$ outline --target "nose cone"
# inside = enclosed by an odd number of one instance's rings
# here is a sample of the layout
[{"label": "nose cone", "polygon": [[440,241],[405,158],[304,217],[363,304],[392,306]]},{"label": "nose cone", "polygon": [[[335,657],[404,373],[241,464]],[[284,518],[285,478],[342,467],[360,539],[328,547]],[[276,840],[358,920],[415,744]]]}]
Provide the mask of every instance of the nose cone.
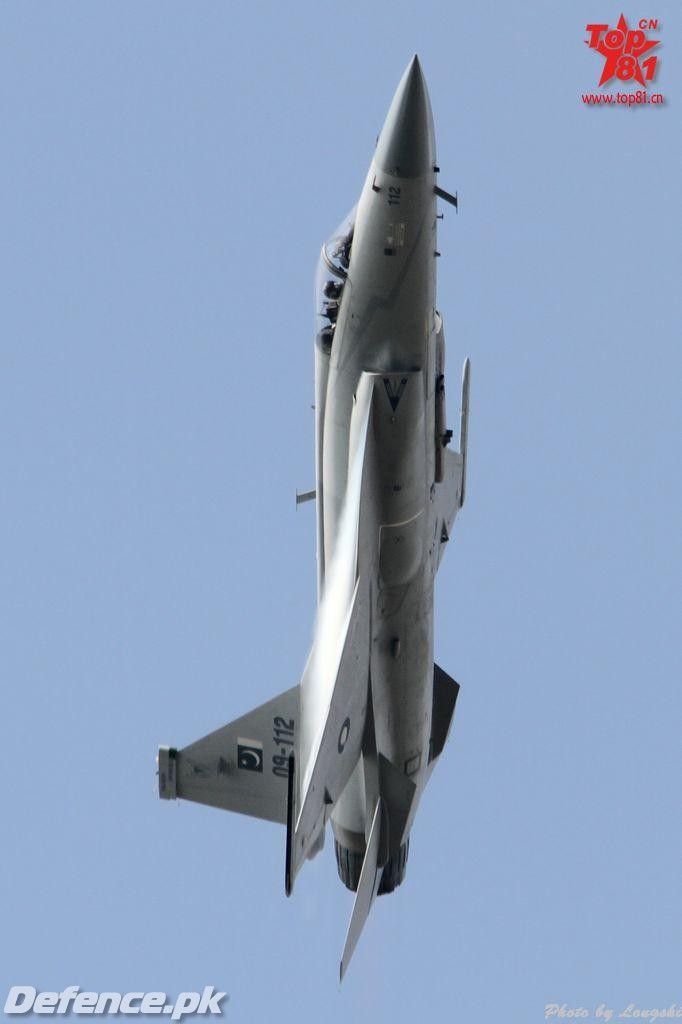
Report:
[{"label": "nose cone", "polygon": [[397,89],[380,135],[375,156],[377,166],[387,173],[409,178],[420,176],[432,168],[435,161],[435,146],[432,113],[427,88],[418,58],[416,55],[407,68]]}]

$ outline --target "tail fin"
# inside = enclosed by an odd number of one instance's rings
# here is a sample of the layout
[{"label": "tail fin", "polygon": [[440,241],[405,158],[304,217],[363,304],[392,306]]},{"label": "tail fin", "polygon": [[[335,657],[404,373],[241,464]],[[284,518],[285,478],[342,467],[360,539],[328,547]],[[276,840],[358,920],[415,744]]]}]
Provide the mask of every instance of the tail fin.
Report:
[{"label": "tail fin", "polygon": [[159,796],[163,799],[181,798],[275,822],[285,824],[287,819],[287,792],[289,773],[289,755],[295,748],[299,717],[299,686],[295,686],[241,717],[181,750],[165,746],[159,747]]}]

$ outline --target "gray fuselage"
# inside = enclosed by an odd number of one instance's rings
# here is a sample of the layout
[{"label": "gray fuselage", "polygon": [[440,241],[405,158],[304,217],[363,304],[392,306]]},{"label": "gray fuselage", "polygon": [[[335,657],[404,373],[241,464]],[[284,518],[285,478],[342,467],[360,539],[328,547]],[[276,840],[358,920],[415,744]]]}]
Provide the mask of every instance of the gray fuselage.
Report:
[{"label": "gray fuselage", "polygon": [[[436,235],[435,158],[431,110],[419,67],[408,69],[387,119],[358,204],[335,325],[316,352],[316,412],[318,550],[318,600],[324,591],[325,566],[330,564],[337,542],[346,489],[351,412],[362,372],[381,375],[373,403],[357,571],[370,579],[370,682],[374,706],[377,747],[412,779],[416,788],[408,822],[408,829],[428,774],[433,684],[433,590],[438,558],[438,522],[433,503],[435,451],[435,390],[440,318],[436,311]],[[367,830],[362,757],[331,816],[336,842],[352,850],[363,851]]]}]

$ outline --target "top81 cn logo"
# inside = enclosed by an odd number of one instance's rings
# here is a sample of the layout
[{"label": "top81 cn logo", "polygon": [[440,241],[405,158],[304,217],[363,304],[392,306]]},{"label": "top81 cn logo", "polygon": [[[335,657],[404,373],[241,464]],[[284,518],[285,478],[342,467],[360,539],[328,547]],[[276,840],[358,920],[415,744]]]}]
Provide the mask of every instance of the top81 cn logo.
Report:
[{"label": "top81 cn logo", "polygon": [[643,86],[653,79],[657,69],[658,57],[654,55],[642,59],[650,50],[659,45],[661,41],[647,38],[647,30],[658,30],[658,19],[640,19],[637,28],[630,28],[622,13],[616,27],[611,28],[608,24],[587,24],[586,31],[590,34],[585,43],[605,58],[604,68],[598,86],[605,85],[614,77],[623,82],[635,80]]}]

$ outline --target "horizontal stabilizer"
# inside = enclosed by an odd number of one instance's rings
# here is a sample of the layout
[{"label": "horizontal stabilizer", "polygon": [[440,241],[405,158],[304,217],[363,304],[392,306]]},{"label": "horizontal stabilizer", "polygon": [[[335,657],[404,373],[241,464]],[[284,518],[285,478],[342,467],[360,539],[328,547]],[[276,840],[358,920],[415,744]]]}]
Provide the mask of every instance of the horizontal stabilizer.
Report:
[{"label": "horizontal stabilizer", "polygon": [[299,719],[299,686],[295,686],[241,717],[181,750],[167,747],[159,747],[159,796],[163,799],[180,798],[284,824],[287,818],[287,797],[289,755],[294,751]]},{"label": "horizontal stabilizer", "polygon": [[385,817],[381,798],[377,803],[372,822],[350,922],[340,965],[340,980],[342,981],[375,898],[380,884],[383,867],[379,859],[382,846],[382,833],[385,828]]}]

